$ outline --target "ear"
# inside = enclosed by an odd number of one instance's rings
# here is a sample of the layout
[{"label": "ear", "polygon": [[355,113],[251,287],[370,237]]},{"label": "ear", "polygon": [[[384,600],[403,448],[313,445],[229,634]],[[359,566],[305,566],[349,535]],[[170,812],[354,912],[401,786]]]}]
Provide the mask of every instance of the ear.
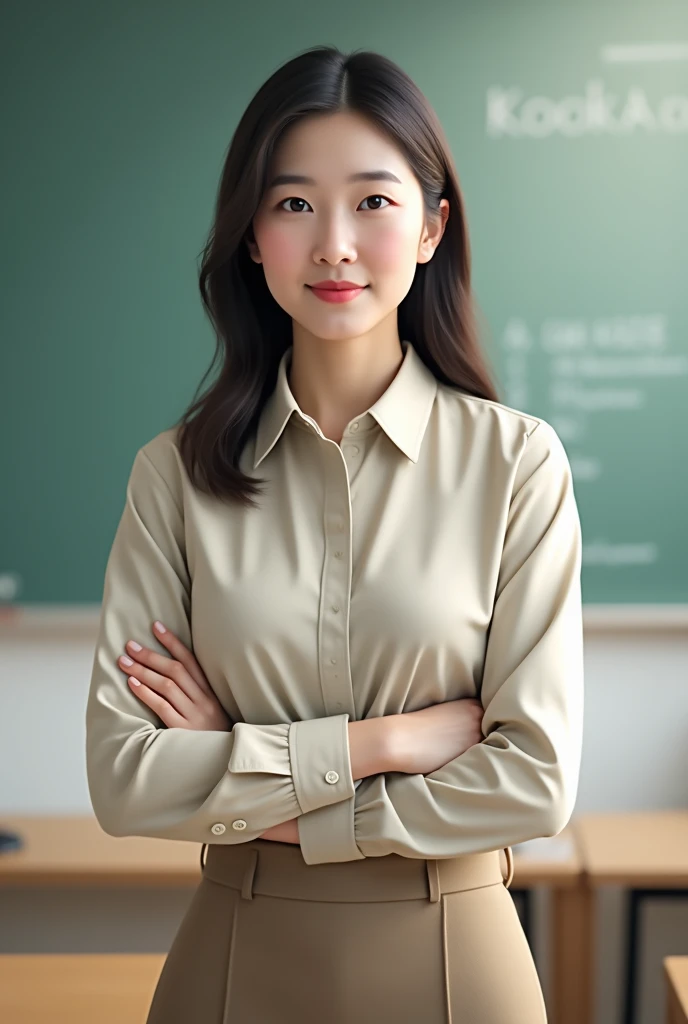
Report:
[{"label": "ear", "polygon": [[254,239],[252,229],[249,229],[245,237],[245,242],[249,252],[250,258],[257,263],[262,263],[258,246]]},{"label": "ear", "polygon": [[430,261],[442,237],[449,214],[449,201],[445,198],[440,201],[437,213],[426,220],[426,224],[424,233],[419,244],[417,263],[425,263]]}]

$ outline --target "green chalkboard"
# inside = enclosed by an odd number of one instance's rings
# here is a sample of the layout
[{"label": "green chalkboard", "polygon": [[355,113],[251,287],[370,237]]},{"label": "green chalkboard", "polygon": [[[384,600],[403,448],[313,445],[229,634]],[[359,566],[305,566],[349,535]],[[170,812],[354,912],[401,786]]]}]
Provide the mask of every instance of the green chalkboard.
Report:
[{"label": "green chalkboard", "polygon": [[137,448],[176,419],[189,400],[213,352],[212,332],[201,311],[196,274],[226,147],[241,112],[260,83],[285,59],[318,42],[378,50],[398,61],[428,95],[447,131],[465,194],[472,245],[475,289],[484,322],[485,342],[507,404],[542,416],[556,426],[571,459],[584,536],[583,588],[586,605],[688,604],[688,4],[428,2],[404,9],[391,0],[372,5],[353,0],[343,10],[304,3],[126,2],[106,6],[68,0],[58,5],[44,1],[8,7],[3,16],[3,296],[0,389],[3,435],[0,516],[0,601],[76,605],[100,601],[105,562],[124,500],[126,479]]}]

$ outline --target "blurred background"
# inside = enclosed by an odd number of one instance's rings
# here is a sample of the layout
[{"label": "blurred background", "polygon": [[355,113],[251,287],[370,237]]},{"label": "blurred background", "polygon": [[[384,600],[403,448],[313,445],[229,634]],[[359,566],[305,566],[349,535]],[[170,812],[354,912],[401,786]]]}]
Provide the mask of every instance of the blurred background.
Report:
[{"label": "blurred background", "polygon": [[[137,449],[180,416],[211,359],[214,337],[201,309],[196,276],[225,153],[238,119],[257,88],[283,62],[312,44],[376,50],[399,62],[429,98],[448,134],[466,201],[475,287],[487,350],[506,404],[543,417],[554,426],[569,452],[583,528],[586,667],[585,741],[578,802],[570,829],[554,840],[517,850],[513,893],[528,932],[554,1022],[652,1024],[666,1020],[664,956],[688,953],[688,339],[688,11],[687,2],[448,2],[318,5],[309,3],[125,0],[112,4],[38,1],[5,6],[2,15],[2,332],[0,352],[0,827],[21,826],[25,848],[0,855],[0,953],[165,952],[191,895],[198,849],[163,868],[142,842],[125,848],[141,858],[131,875],[116,870],[118,851],[96,847],[110,867],[86,883],[92,839],[78,829],[90,810],[84,763],[84,714],[105,564],[123,504],[127,477]],[[573,1014],[566,993],[587,991],[590,1009]]]}]

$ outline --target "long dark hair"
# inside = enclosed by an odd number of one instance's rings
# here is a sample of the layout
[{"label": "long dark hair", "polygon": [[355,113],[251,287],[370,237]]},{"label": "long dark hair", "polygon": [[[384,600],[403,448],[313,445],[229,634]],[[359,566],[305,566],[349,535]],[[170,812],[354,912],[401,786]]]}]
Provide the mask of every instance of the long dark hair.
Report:
[{"label": "long dark hair", "polygon": [[[262,266],[251,260],[245,237],[253,239],[251,224],[262,198],[274,148],[288,127],[307,115],[351,111],[364,116],[401,148],[420,185],[427,217],[437,216],[440,199],[449,199],[449,215],[443,236],[429,262],[417,265],[411,288],[397,309],[399,338],[409,340],[437,380],[476,396],[498,401],[496,389],[479,342],[478,318],[471,288],[471,255],[462,195],[447,138],[430,104],[406,73],[390,59],[371,51],[342,52],[331,45],[309,48],[277,69],[254,95],[239,123],[229,146],[220,181],[211,231],[203,250],[199,281],[202,302],[216,332],[216,350],[190,404],[177,423],[177,442],[186,471],[202,492],[254,506],[265,480],[244,474],[239,467],[241,453],[274,386],[280,357],[292,343],[292,320],[269,292]],[[221,369],[213,384],[198,394],[217,363]]]}]

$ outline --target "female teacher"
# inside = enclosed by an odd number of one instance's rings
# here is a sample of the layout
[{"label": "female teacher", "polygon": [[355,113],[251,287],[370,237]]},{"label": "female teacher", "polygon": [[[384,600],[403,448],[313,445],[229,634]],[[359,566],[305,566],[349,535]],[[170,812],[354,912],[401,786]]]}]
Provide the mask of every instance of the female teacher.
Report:
[{"label": "female teacher", "polygon": [[580,525],[567,456],[554,429],[541,418],[500,404],[478,341],[464,201],[446,137],[428,101],[398,65],[376,53],[317,46],[283,65],[259,88],[238,124],[227,154],[200,277],[201,296],[216,333],[219,374],[178,421],[137,450],[107,568],[87,712],[87,776],[95,814],[107,833],[201,843],[202,878],[172,945],[149,1010],[148,1024],[544,1024],[547,1015],[536,969],[510,893],[512,844],[561,832],[574,808],[581,756],[583,692]]}]

